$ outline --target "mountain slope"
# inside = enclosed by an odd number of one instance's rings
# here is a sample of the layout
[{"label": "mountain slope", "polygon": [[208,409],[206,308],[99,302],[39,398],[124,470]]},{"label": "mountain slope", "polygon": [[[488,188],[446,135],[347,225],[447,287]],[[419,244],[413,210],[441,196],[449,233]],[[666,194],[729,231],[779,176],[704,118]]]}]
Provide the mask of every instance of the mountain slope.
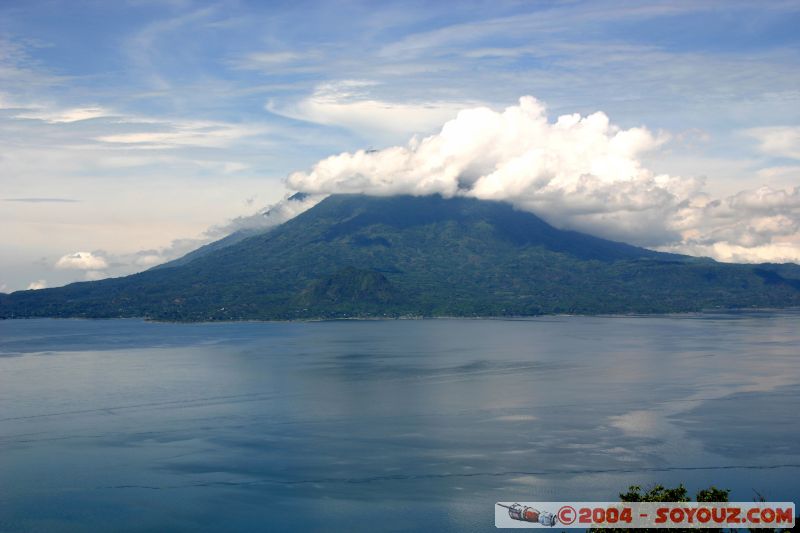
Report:
[{"label": "mountain slope", "polygon": [[800,267],[791,265],[733,265],[648,250],[575,232],[558,230],[530,213],[517,211],[507,204],[463,198],[445,199],[438,196],[381,198],[340,194],[324,200],[315,207],[272,230],[165,267],[122,278],[73,284],[65,287],[35,291],[22,291],[0,298],[0,317],[56,316],[115,317],[145,317],[180,320],[281,319],[359,316],[502,316],[550,313],[602,313],[691,311],[714,307],[800,307]]}]

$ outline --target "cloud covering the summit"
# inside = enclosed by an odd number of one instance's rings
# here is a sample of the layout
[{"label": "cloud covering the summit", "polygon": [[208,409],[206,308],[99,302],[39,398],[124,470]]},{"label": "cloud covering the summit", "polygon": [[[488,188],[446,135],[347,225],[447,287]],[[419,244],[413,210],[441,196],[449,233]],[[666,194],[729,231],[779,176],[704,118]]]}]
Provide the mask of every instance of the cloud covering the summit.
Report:
[{"label": "cloud covering the summit", "polygon": [[555,225],[654,248],[708,256],[725,261],[800,261],[800,188],[774,189],[767,187],[743,191],[725,198],[713,199],[705,192],[703,179],[655,172],[642,163],[643,154],[656,150],[670,139],[666,133],[653,133],[645,127],[622,128],[613,124],[605,113],[563,115],[550,122],[545,106],[532,96],[525,96],[515,105],[498,112],[486,107],[465,109],[443,126],[440,132],[421,139],[414,136],[407,145],[367,151],[346,152],[320,160],[309,171],[290,173],[286,185],[295,190],[316,194],[348,193],[465,196],[510,202],[520,209],[533,212]]},{"label": "cloud covering the summit", "polygon": [[[73,2],[33,0],[26,2],[0,2],[0,145],[4,146],[0,159],[0,290],[15,291],[44,279],[51,287],[102,275],[120,276],[154,266],[196,248],[225,231],[274,223],[282,217],[262,217],[266,207],[297,190],[287,188],[286,175],[307,168],[296,180],[309,190],[368,190],[375,195],[440,190],[445,194],[506,198],[556,224],[633,242],[733,260],[797,259],[796,213],[789,205],[742,208],[739,191],[766,199],[783,193],[790,204],[800,176],[800,2],[687,1],[633,5],[628,1],[564,2],[466,1],[458,11],[448,2],[310,2],[300,10],[295,3],[195,1],[79,2],[79,17]],[[529,93],[548,104],[549,120],[523,106],[511,113],[497,112]],[[76,268],[84,260],[57,261],[78,251],[89,251],[108,262],[103,270]],[[556,124],[558,115],[580,112],[577,124]],[[447,133],[424,140],[466,109]],[[527,136],[508,130],[515,120]],[[348,152],[313,168],[315,161]],[[406,143],[416,133],[416,147]],[[373,153],[370,148],[397,147]]]}]

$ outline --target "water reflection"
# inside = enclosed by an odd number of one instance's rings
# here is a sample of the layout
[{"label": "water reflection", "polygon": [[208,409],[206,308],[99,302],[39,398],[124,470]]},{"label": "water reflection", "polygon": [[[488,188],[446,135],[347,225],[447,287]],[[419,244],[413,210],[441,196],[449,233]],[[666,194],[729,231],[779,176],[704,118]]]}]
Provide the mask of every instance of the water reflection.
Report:
[{"label": "water reflection", "polygon": [[518,321],[472,320],[185,325],[119,321],[0,321],[0,530],[196,529],[274,529],[403,530],[416,527],[447,530],[493,529],[493,502],[512,499],[612,499],[629,484],[684,482],[692,489],[714,484],[734,489],[734,497],[750,499],[752,486],[772,499],[795,500],[800,451],[793,416],[800,406],[799,313],[744,313],[669,317],[560,317]]}]

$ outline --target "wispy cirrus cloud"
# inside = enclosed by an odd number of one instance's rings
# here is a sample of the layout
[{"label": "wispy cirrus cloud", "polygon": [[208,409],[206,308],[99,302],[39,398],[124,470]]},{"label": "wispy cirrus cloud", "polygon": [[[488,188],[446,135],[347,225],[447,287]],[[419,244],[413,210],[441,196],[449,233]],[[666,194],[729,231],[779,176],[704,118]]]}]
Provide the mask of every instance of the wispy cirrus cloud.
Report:
[{"label": "wispy cirrus cloud", "polygon": [[218,148],[227,146],[246,137],[250,137],[262,134],[267,129],[262,126],[244,125],[214,121],[176,121],[172,122],[142,119],[128,119],[127,124],[135,126],[138,131],[97,136],[93,140],[115,145],[124,145],[130,148],[153,149],[163,149],[194,146],[199,147]]},{"label": "wispy cirrus cloud", "polygon": [[40,40],[28,38],[13,38],[7,35],[0,36],[0,77],[3,81],[3,91],[14,93],[18,92],[24,94],[33,91],[63,86],[68,78],[64,76],[55,74],[32,56],[32,51],[47,47]]},{"label": "wispy cirrus cloud", "polygon": [[24,112],[19,114],[14,118],[25,119],[41,120],[53,124],[78,122],[81,121],[113,116],[110,111],[101,107],[77,107],[79,108],[57,109],[43,109]]},{"label": "wispy cirrus cloud", "polygon": [[236,69],[272,72],[276,69],[288,69],[294,73],[314,71],[320,71],[318,60],[324,56],[318,51],[294,51],[283,50],[281,51],[264,51],[251,53],[241,57],[230,60],[230,64]]},{"label": "wispy cirrus cloud", "polygon": [[379,100],[371,96],[366,89],[375,86],[376,82],[365,80],[344,80],[333,83],[320,84],[309,97],[287,105],[281,105],[271,101],[266,105],[266,109],[273,113],[295,119],[352,130],[362,136],[376,138],[383,140],[427,132],[435,128],[448,119],[454,117],[457,112],[464,107],[464,103],[435,101],[407,102],[394,102]]}]

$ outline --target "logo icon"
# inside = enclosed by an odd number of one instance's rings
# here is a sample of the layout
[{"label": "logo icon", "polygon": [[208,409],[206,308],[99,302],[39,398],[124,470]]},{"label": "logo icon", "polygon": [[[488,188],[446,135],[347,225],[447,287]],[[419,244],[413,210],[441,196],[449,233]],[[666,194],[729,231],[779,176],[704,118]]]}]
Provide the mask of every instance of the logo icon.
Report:
[{"label": "logo icon", "polygon": [[[537,523],[543,526],[551,527],[555,526],[558,521],[558,517],[552,513],[525,506],[515,503],[509,506],[501,503],[497,503],[498,506],[508,509],[508,514],[511,519],[526,522]],[[574,509],[573,511],[573,521],[574,519]]]}]

